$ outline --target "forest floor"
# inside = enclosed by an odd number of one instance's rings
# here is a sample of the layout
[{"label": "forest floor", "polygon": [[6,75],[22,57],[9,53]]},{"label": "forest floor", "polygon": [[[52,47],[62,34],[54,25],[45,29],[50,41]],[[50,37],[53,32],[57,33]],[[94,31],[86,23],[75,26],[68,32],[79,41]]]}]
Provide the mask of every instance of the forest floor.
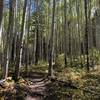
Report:
[{"label": "forest floor", "polygon": [[74,68],[65,68],[61,70],[63,71],[56,72],[55,75],[57,77],[53,78],[46,78],[47,74],[42,72],[47,72],[40,68],[42,70],[38,72],[36,72],[38,68],[38,67],[36,68],[34,67],[35,72],[30,72],[28,77],[25,76],[25,73],[22,74],[22,77],[24,78],[20,78],[19,82],[15,83],[14,82],[11,77],[8,77],[7,81],[6,81],[2,84],[0,84],[0,100],[100,100],[100,66],[97,66],[97,69],[91,70],[88,74],[84,69]]}]

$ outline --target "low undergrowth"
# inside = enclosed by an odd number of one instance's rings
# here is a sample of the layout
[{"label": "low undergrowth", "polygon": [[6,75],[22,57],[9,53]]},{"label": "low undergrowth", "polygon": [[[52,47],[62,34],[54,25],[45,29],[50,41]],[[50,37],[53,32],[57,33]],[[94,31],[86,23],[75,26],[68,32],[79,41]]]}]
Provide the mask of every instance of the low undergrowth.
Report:
[{"label": "low undergrowth", "polygon": [[[64,65],[65,64],[61,61],[65,60],[63,59],[63,55],[60,55],[60,57],[56,62],[53,67],[54,67],[54,71],[55,79],[57,79],[59,81],[68,82],[78,88],[75,88],[77,89],[71,87],[67,85],[67,86],[62,84],[62,85],[60,84],[56,81],[51,81],[49,85],[48,83],[47,89],[47,93],[44,99],[45,100],[100,100],[100,66],[98,65],[97,64],[96,69],[92,69],[89,73],[87,73],[85,67],[80,67],[78,66],[74,67],[70,67],[70,66],[65,68]],[[0,85],[0,99],[10,97],[15,98],[19,97],[24,98],[23,100],[25,100],[26,91],[16,91],[15,85],[16,85],[11,77],[11,73],[10,75],[9,73],[10,77],[4,82],[5,83]],[[48,71],[48,64],[45,62],[40,62],[36,65],[34,65],[28,66],[28,70],[27,70],[30,75],[27,79],[30,78],[34,80],[34,78],[42,78],[38,76],[41,75],[42,77],[46,75],[47,75]],[[32,82],[28,80],[26,80],[26,75],[25,77],[26,71],[25,66],[21,67],[20,68],[20,72],[23,77],[19,80],[18,84],[25,84],[29,83],[31,84]],[[49,79],[48,81],[50,81]],[[12,98],[11,100],[13,100]]]}]

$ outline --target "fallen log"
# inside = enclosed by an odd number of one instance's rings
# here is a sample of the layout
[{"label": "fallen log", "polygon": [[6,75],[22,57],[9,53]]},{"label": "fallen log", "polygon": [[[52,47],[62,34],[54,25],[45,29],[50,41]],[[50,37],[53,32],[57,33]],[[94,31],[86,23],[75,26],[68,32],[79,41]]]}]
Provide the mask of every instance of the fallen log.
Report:
[{"label": "fallen log", "polygon": [[45,94],[41,92],[37,92],[33,91],[32,90],[28,85],[20,85],[18,84],[15,86],[16,90],[21,90],[25,92],[29,95],[34,97],[35,96],[39,96],[44,97]]},{"label": "fallen log", "polygon": [[29,80],[34,83],[35,83],[44,81],[48,79],[48,76],[47,75],[45,76],[39,80],[37,81]]},{"label": "fallen log", "polygon": [[50,78],[49,76],[49,78],[51,82],[55,82],[58,83],[59,86],[68,87],[69,87],[73,89],[78,89],[78,85],[77,87],[71,80],[65,81],[59,80],[56,78]]}]

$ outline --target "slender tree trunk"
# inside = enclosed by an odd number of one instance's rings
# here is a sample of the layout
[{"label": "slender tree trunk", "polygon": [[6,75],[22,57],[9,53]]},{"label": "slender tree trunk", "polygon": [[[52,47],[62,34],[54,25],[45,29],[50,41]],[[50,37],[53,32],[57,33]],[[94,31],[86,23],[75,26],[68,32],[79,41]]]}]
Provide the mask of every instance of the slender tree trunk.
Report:
[{"label": "slender tree trunk", "polygon": [[27,28],[28,28],[27,34],[26,47],[26,72],[28,76],[28,71],[29,59],[29,49],[28,44],[29,46],[29,39],[28,41],[29,37],[30,27],[30,14],[31,4],[31,0],[29,2],[29,3],[28,7],[29,5],[28,10],[28,22],[27,26],[28,24]]},{"label": "slender tree trunk", "polygon": [[14,79],[16,81],[18,81],[19,77],[19,73],[20,61],[20,52],[22,48],[22,44],[23,40],[22,42],[23,38],[24,30],[25,20],[26,8],[27,4],[27,0],[25,0],[24,3],[23,13],[22,20],[21,32],[20,37],[17,41],[17,45],[16,48],[17,46],[16,55],[16,62],[15,66]]},{"label": "slender tree trunk", "polygon": [[5,70],[4,75],[5,80],[6,79],[8,75],[8,68],[11,56],[12,46],[13,37],[13,33],[14,19],[14,11],[15,3],[17,3],[12,0],[9,1],[10,7],[9,16],[9,20],[7,32],[6,43],[4,50],[4,72]]},{"label": "slender tree trunk", "polygon": [[88,37],[88,13],[87,4],[87,0],[84,0],[84,4],[85,14],[85,45],[86,47],[85,51],[86,49],[87,60],[86,65],[88,73],[89,71],[89,55],[88,48],[89,50]]},{"label": "slender tree trunk", "polygon": [[[3,0],[0,0],[0,37],[2,33],[2,24],[3,12]],[[1,57],[0,55],[1,59],[1,63],[0,63],[2,68],[1,68],[3,72],[4,67],[3,69],[4,66],[3,65],[4,60],[3,57],[4,59],[3,55],[4,57],[3,53]],[[1,36],[0,38],[0,43],[1,41]],[[1,46],[1,42],[0,44]]]},{"label": "slender tree trunk", "polygon": [[66,0],[64,0],[64,45],[65,43],[64,47],[66,47],[64,49],[65,53],[64,51],[65,55],[65,67],[67,67],[67,39],[66,37],[67,33],[67,29],[66,31],[67,26],[66,13],[67,8],[66,5],[67,7]]},{"label": "slender tree trunk", "polygon": [[52,66],[53,60],[53,43],[54,29],[54,23],[55,17],[54,19],[55,15],[55,2],[56,4],[55,0],[53,0],[53,6],[52,19],[51,30],[51,34],[49,42],[49,64],[48,75],[52,77],[54,76],[53,73],[53,64]]},{"label": "slender tree trunk", "polygon": [[39,2],[40,1],[36,0],[36,45],[35,58],[35,64],[39,64],[38,63],[40,56],[40,40],[38,39],[40,39],[39,26],[39,5],[40,7]]}]

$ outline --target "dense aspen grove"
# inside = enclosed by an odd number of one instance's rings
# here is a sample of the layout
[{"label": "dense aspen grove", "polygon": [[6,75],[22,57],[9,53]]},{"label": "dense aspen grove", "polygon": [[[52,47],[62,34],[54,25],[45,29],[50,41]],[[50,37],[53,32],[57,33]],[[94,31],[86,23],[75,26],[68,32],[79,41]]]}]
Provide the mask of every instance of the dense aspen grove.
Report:
[{"label": "dense aspen grove", "polygon": [[0,0],[0,100],[100,100],[100,0]]}]

